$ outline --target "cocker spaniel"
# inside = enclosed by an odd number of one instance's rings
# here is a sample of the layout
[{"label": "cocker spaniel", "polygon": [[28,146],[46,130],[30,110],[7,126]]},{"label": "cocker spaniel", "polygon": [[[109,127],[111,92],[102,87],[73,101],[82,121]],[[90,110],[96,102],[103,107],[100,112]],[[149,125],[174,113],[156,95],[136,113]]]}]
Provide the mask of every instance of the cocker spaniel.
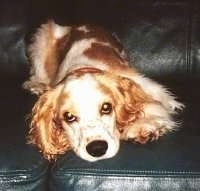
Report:
[{"label": "cocker spaniel", "polygon": [[23,84],[23,87],[38,95],[38,100],[32,110],[30,129],[28,138],[29,142],[37,146],[47,159],[55,159],[58,154],[62,154],[71,149],[79,156],[83,159],[90,161],[95,161],[113,157],[118,152],[120,145],[120,140],[132,140],[136,142],[144,144],[148,141],[156,140],[161,136],[176,129],[177,123],[173,120],[172,115],[183,108],[183,104],[179,103],[174,96],[165,88],[154,81],[139,73],[136,69],[129,66],[125,52],[117,39],[99,27],[87,26],[61,26],[50,21],[40,26],[34,37],[29,49],[31,64],[30,79]]}]

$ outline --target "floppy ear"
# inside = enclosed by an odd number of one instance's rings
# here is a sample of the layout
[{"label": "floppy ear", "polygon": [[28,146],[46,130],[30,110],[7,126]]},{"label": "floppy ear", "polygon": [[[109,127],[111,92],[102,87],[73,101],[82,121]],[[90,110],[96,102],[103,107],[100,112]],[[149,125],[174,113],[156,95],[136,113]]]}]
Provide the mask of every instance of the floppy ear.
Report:
[{"label": "floppy ear", "polygon": [[120,131],[121,132],[123,132],[124,128],[128,128],[129,127],[138,119],[144,115],[143,108],[145,103],[151,102],[152,101],[150,97],[142,90],[140,86],[133,81],[127,78],[121,77],[120,77],[118,81],[117,89],[118,91],[117,95],[117,99],[115,99],[116,110],[117,124]]},{"label": "floppy ear", "polygon": [[42,95],[36,103],[32,111],[32,114],[31,125],[28,138],[28,142],[37,146],[43,154],[45,158],[49,159],[47,160],[55,159],[56,155],[58,154],[62,154],[68,150],[69,149],[69,145],[67,140],[67,136],[62,128],[61,122],[59,120],[56,111],[56,100],[58,96],[54,91],[57,91],[55,90],[51,90],[53,91],[49,91]]}]

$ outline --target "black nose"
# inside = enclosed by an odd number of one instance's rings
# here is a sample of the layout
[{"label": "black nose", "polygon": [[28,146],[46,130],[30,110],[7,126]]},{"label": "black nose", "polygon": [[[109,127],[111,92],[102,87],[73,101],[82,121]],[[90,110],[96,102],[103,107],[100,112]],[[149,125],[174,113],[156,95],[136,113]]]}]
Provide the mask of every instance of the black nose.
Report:
[{"label": "black nose", "polygon": [[108,143],[106,141],[100,140],[96,140],[91,142],[86,146],[87,153],[88,152],[91,156],[95,157],[98,157],[103,156],[106,152],[108,148]]}]

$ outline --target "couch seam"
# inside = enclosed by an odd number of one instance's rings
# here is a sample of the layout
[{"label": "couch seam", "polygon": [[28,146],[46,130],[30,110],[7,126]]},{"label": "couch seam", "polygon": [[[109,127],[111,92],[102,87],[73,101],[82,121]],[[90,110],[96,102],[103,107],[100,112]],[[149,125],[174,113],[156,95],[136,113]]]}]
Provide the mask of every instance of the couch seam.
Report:
[{"label": "couch seam", "polygon": [[100,178],[98,179],[105,178],[109,178],[107,177],[114,179],[124,179],[131,178],[129,179],[140,178],[147,178],[145,179],[152,178],[163,178],[165,179],[170,178],[168,179],[173,178],[177,178],[182,179],[189,178],[196,179],[200,179],[200,176],[193,176],[189,175],[187,176],[169,175],[165,176],[157,175],[144,175],[132,174],[134,175],[126,174],[121,175],[117,174],[112,174],[114,175],[108,174],[109,175],[103,174],[81,174],[83,173],[77,174],[72,173],[68,173],[63,175],[58,176],[54,176],[53,180],[54,179],[58,179],[59,176],[59,179],[66,179],[66,176],[82,177],[86,177],[91,176],[95,178]]},{"label": "couch seam", "polygon": [[[124,176],[122,175],[137,176],[164,176],[162,175],[169,176],[200,176],[200,172],[184,171],[162,171],[148,170],[150,171],[142,170],[119,170],[115,169],[111,170],[104,169],[98,170],[100,169],[66,169],[66,171],[64,171],[64,173],[54,173],[57,174],[59,177],[59,174],[61,175],[66,174],[75,174],[75,173],[87,175],[93,174],[92,175],[99,173],[106,175],[104,176],[115,175],[117,175],[116,174]],[[108,173],[110,174],[105,174],[103,173]]]},{"label": "couch seam", "polygon": [[192,70],[192,60],[191,56],[192,52],[192,42],[193,26],[193,17],[194,5],[192,1],[192,5],[190,4],[186,7],[188,7],[188,10],[186,14],[187,15],[186,18],[186,43],[185,41],[186,45],[186,53],[185,57],[186,63],[186,72],[190,74],[191,74]]}]

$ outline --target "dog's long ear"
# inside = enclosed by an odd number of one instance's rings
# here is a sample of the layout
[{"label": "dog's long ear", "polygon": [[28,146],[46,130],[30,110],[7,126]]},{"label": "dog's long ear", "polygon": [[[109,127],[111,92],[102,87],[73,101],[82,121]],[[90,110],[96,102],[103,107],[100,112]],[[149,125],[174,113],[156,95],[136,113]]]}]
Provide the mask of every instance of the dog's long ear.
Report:
[{"label": "dog's long ear", "polygon": [[69,146],[66,134],[65,134],[63,129],[61,123],[57,117],[56,105],[58,97],[58,93],[55,91],[59,91],[57,90],[51,90],[42,95],[36,103],[32,111],[31,127],[29,132],[28,141],[28,142],[37,146],[43,154],[45,158],[49,159],[47,160],[55,159],[57,154],[62,154],[68,150]]},{"label": "dog's long ear", "polygon": [[127,78],[121,77],[120,77],[118,81],[117,90],[116,104],[116,114],[118,127],[122,132],[124,128],[127,128],[139,118],[144,116],[143,110],[144,108],[144,104],[145,104],[152,101],[151,97],[150,97],[142,90],[140,86],[133,81]]},{"label": "dog's long ear", "polygon": [[[59,66],[64,58],[67,51],[69,39],[70,39],[71,27],[67,26],[61,26],[56,24],[51,20],[45,24],[41,25],[41,26],[37,31],[33,37],[32,42],[28,48],[28,52],[32,66],[31,72],[32,78],[40,79],[42,84],[51,84],[55,78],[58,70]],[[31,80],[34,81],[34,79]],[[41,74],[42,71],[42,76]]]}]

